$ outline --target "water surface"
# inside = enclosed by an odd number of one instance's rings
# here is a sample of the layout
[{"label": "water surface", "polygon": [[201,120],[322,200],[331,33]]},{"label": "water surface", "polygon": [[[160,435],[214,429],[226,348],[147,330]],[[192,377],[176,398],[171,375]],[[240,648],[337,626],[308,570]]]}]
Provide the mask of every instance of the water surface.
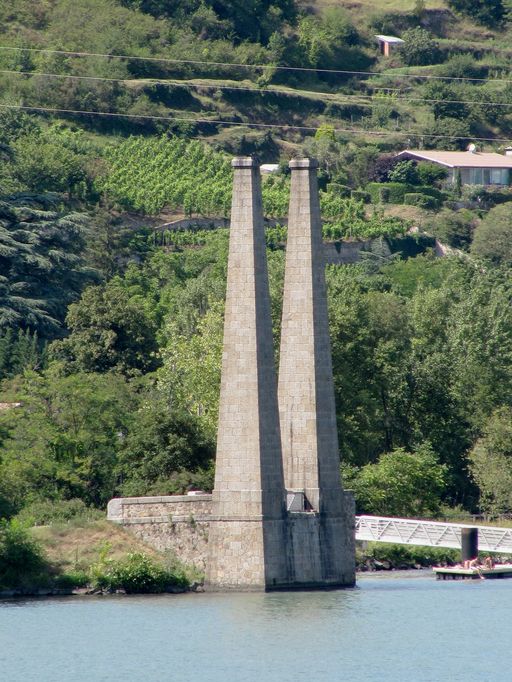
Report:
[{"label": "water surface", "polygon": [[512,643],[512,580],[436,582],[430,573],[421,575],[415,574],[361,577],[356,589],[328,592],[249,594],[195,594],[134,597],[80,597],[0,602],[0,682],[130,682],[134,681],[283,682],[372,681],[465,682],[512,679],[511,655]]}]

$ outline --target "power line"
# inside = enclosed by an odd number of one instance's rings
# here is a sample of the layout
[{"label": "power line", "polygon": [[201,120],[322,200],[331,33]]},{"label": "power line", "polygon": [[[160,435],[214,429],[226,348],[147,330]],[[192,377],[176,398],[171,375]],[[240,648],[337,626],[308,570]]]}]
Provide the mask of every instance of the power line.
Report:
[{"label": "power line", "polygon": [[[315,91],[307,91],[287,90],[276,88],[263,88],[243,86],[231,86],[212,83],[194,83],[164,79],[133,79],[113,78],[94,76],[88,76],[29,71],[0,70],[0,74],[8,74],[22,76],[34,76],[78,80],[84,80],[112,82],[125,84],[130,83],[155,84],[180,87],[202,89],[208,88],[217,90],[244,91],[259,93],[267,93],[282,94],[292,96],[301,96],[314,95],[324,98],[334,98],[337,103],[340,97],[355,99],[371,99],[375,102],[414,102],[437,103],[470,104],[475,104],[504,107],[512,107],[512,103],[488,101],[448,99],[424,98],[389,96],[375,96],[368,94],[324,93]],[[371,104],[364,102],[357,102],[361,106],[371,106]]]},{"label": "power line", "polygon": [[300,67],[284,66],[269,64],[246,64],[231,62],[218,62],[195,60],[189,60],[159,57],[147,57],[128,55],[120,55],[79,51],[56,50],[47,48],[35,48],[4,46],[0,46],[0,50],[19,51],[65,55],[79,57],[98,57],[102,58],[157,62],[176,64],[215,66],[244,68],[249,69],[266,69],[286,71],[291,71],[353,75],[361,75],[388,78],[399,77],[438,80],[448,80],[478,82],[497,82],[512,83],[512,79],[444,76],[439,76],[428,74],[387,74],[378,72]]},{"label": "power line", "polygon": [[[222,120],[152,115],[120,113],[55,108],[35,106],[0,104],[0,108],[53,113],[61,113],[77,115],[92,115],[119,118],[127,118],[132,119],[186,122],[228,126],[252,127],[272,129],[295,130],[317,132],[320,127],[282,124],[273,124],[227,121]],[[511,138],[496,138],[464,136],[426,134],[419,131],[383,131],[367,129],[356,129],[334,128],[334,132],[342,133],[363,134],[381,136],[388,136],[417,137],[435,139],[445,139],[468,140],[496,142],[510,142]]]}]

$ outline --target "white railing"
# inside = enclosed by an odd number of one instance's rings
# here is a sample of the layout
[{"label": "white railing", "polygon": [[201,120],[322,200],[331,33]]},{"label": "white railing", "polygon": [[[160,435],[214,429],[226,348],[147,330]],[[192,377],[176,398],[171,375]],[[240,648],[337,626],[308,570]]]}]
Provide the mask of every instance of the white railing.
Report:
[{"label": "white railing", "polygon": [[512,553],[512,528],[504,528],[466,524],[459,524],[396,518],[392,517],[356,516],[356,539],[361,540],[436,547],[455,548],[461,548],[461,528],[467,528],[478,527],[478,546],[481,551]]}]

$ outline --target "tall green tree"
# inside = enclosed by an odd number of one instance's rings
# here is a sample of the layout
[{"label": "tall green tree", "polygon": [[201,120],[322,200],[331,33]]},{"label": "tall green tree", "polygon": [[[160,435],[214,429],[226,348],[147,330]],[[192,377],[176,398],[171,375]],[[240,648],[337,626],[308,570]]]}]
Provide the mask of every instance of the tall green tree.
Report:
[{"label": "tall green tree", "polygon": [[49,338],[62,335],[63,329],[62,325],[68,304],[77,298],[85,284],[95,279],[95,273],[84,264],[85,232],[88,226],[88,217],[78,213],[63,214],[57,211],[51,199],[44,196],[23,195],[8,201],[0,201],[0,330],[19,327],[38,332],[41,337]]}]

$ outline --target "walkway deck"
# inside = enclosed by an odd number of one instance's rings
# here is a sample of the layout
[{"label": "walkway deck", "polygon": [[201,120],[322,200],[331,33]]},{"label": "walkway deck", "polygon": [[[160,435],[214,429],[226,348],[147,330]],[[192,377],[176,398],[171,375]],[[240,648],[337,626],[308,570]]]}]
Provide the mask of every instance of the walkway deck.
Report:
[{"label": "walkway deck", "polygon": [[461,549],[461,529],[478,527],[478,545],[480,550],[486,552],[512,553],[512,528],[506,528],[447,523],[388,517],[366,516],[356,516],[356,540],[374,541],[401,544]]}]

